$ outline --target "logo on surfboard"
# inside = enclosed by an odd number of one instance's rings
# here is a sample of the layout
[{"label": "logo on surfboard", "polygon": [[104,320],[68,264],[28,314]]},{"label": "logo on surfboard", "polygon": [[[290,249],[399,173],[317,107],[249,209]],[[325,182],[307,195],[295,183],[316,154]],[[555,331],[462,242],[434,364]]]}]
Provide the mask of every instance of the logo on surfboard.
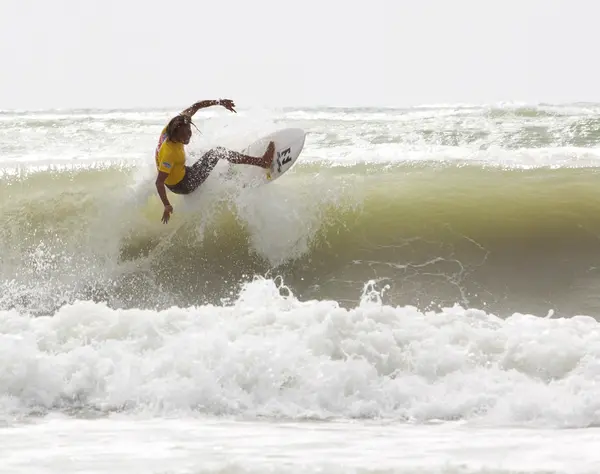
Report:
[{"label": "logo on surfboard", "polygon": [[276,162],[278,166],[277,170],[280,174],[281,170],[281,167],[288,163],[292,161],[292,157],[290,156],[291,150],[290,146],[284,150],[280,152],[278,150],[277,155],[277,157]]}]

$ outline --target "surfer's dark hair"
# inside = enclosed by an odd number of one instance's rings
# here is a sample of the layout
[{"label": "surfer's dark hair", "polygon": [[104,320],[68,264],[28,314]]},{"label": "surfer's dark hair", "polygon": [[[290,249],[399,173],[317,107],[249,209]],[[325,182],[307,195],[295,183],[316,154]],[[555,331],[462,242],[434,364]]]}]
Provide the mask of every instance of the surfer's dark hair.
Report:
[{"label": "surfer's dark hair", "polygon": [[169,122],[166,128],[166,134],[169,141],[173,137],[177,129],[182,126],[191,124],[200,132],[189,116],[180,114],[172,118]]}]

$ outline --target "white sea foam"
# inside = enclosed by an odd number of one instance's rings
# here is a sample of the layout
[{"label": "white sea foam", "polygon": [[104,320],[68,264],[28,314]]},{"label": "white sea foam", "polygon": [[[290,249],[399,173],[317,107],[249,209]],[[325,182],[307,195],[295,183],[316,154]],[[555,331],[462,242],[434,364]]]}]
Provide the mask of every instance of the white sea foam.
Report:
[{"label": "white sea foam", "polygon": [[143,420],[115,416],[110,419],[90,420],[73,420],[55,416],[45,420],[0,430],[0,456],[3,474],[48,473],[92,473],[129,474],[133,472],[169,474],[296,474],[304,473],[359,474],[548,474],[552,473],[591,474],[597,472],[600,455],[596,449],[598,429],[576,430],[543,430],[533,433],[531,429],[483,428],[457,423],[421,426],[392,423],[339,423],[291,422],[273,423],[204,419],[165,419]]},{"label": "white sea foam", "polygon": [[600,325],[591,317],[579,316],[564,320],[516,314],[505,320],[484,312],[456,307],[424,314],[411,307],[388,307],[366,296],[360,306],[347,311],[332,301],[299,301],[271,280],[258,279],[247,286],[233,305],[172,308],[163,311],[117,310],[92,302],[78,302],[61,308],[51,317],[27,318],[13,310],[0,313],[0,413],[5,420],[38,410],[122,411],[126,413],[235,415],[298,418],[378,418],[411,420],[421,422],[439,419],[479,420],[494,424],[527,424],[561,427],[584,427],[600,423]]}]

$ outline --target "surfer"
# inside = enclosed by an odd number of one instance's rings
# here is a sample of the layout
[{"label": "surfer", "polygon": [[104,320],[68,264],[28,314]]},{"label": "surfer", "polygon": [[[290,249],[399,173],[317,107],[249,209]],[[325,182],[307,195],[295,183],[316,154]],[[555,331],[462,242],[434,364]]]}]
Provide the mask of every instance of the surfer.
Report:
[{"label": "surfer", "polygon": [[188,144],[192,134],[191,125],[195,126],[190,119],[198,110],[212,106],[219,105],[236,114],[234,101],[227,99],[220,99],[218,100],[205,100],[196,103],[171,119],[167,125],[162,131],[155,152],[155,158],[158,175],[156,181],[156,188],[164,206],[164,212],[161,220],[166,224],[169,220],[173,209],[167,197],[166,188],[176,194],[189,194],[198,188],[207,178],[216,165],[219,159],[225,159],[236,164],[245,164],[258,166],[266,169],[270,167],[274,156],[274,143],[270,142],[265,153],[262,157],[253,157],[220,147],[209,150],[195,163],[191,166],[186,166],[184,146]]}]

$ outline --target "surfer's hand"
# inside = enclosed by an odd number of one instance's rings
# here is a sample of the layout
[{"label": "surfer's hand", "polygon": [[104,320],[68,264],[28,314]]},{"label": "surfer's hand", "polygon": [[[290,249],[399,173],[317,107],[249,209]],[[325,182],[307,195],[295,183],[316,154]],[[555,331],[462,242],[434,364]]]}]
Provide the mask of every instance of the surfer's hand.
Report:
[{"label": "surfer's hand", "polygon": [[235,109],[234,110],[235,105],[233,101],[229,99],[220,99],[220,104],[228,110],[232,112],[237,113]]},{"label": "surfer's hand", "polygon": [[173,209],[171,205],[165,205],[163,215],[161,221],[166,225],[170,218],[170,215],[173,211]]}]

